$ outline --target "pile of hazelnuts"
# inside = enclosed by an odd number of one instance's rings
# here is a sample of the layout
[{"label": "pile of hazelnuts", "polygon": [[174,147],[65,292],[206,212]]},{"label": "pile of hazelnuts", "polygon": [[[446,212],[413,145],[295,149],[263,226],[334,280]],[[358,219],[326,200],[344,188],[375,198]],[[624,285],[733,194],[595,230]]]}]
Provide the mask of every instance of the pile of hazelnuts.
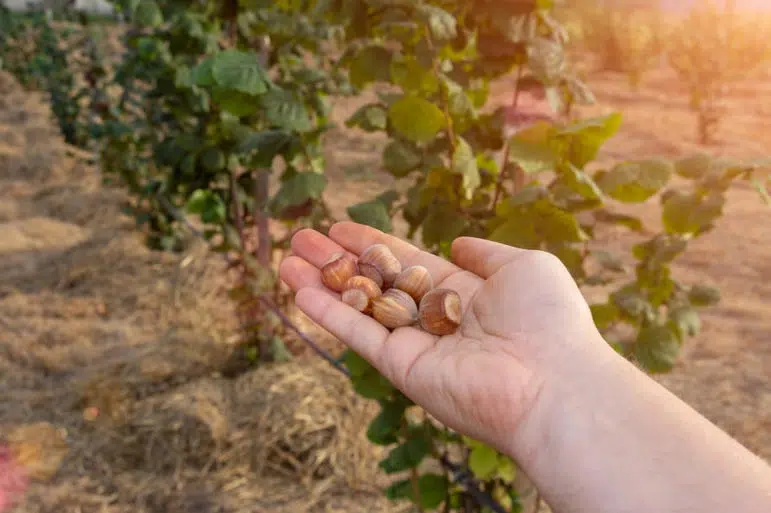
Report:
[{"label": "pile of hazelnuts", "polygon": [[434,288],[433,280],[427,268],[417,264],[403,269],[400,262],[385,244],[376,244],[366,249],[357,259],[343,253],[335,253],[321,268],[322,281],[326,287],[341,294],[342,301],[353,308],[372,317],[386,328],[393,329],[409,326],[418,326],[427,332],[436,335],[448,335],[454,332],[461,323],[462,313],[461,299],[457,292],[446,288]]}]

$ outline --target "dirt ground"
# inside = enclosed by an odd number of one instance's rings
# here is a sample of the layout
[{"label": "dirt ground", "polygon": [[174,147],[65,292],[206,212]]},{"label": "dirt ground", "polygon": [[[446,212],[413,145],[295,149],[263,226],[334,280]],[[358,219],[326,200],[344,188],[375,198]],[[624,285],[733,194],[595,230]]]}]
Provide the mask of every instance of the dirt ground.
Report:
[{"label": "dirt ground", "polygon": [[[0,382],[0,436],[17,448],[33,480],[18,512],[323,512],[404,511],[382,498],[377,488],[384,481],[375,468],[379,455],[362,437],[374,407],[351,394],[341,376],[310,358],[249,372],[231,380],[222,374],[233,352],[233,317],[222,289],[222,265],[199,248],[177,256],[148,251],[133,228],[133,221],[120,215],[122,192],[101,186],[98,171],[61,143],[39,95],[21,92],[7,75],[0,75]],[[770,212],[751,188],[735,186],[726,214],[715,231],[696,243],[676,267],[684,280],[705,281],[722,287],[723,303],[703,313],[703,334],[689,343],[675,371],[657,379],[756,453],[771,462],[771,236]],[[658,155],[675,157],[701,149],[694,139],[695,122],[674,76],[662,70],[649,76],[638,93],[631,92],[623,77],[597,74],[590,82],[600,103],[586,112],[620,109],[626,118],[623,129],[604,149],[603,159]],[[341,129],[329,137],[327,148],[333,213],[344,219],[344,206],[393,184],[377,169],[382,139]],[[705,150],[724,155],[751,157],[771,154],[771,80],[761,84],[743,84],[731,91],[728,114],[716,144]],[[603,244],[627,249],[632,240],[617,233],[605,233]],[[358,106],[347,100],[336,105],[339,121]],[[655,224],[649,205],[642,205],[638,212]],[[497,85],[496,94],[506,93],[506,83]]]}]

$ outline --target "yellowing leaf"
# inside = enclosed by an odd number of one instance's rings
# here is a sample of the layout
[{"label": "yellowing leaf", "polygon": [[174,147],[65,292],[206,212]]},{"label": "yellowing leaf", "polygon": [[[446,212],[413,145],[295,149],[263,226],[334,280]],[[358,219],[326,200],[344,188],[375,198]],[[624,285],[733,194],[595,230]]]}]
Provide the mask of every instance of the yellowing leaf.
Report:
[{"label": "yellowing leaf", "polygon": [[445,125],[445,118],[441,109],[429,101],[413,95],[405,95],[390,106],[389,111],[389,118],[394,129],[406,138],[418,143],[426,143],[432,141]]},{"label": "yellowing leaf", "polygon": [[477,479],[485,480],[494,474],[498,466],[498,454],[496,450],[484,444],[478,444],[470,452],[468,461],[470,469]]},{"label": "yellowing leaf", "polygon": [[624,162],[617,165],[609,171],[600,175],[597,180],[597,184],[603,192],[617,200],[629,203],[644,202],[668,183],[673,171],[673,166],[669,161],[648,159],[644,160]]},{"label": "yellowing leaf", "polygon": [[382,46],[376,45],[371,45],[361,49],[354,57],[349,66],[349,77],[352,84],[358,88],[363,88],[371,82],[386,81],[390,81],[390,65],[392,57],[391,52]]},{"label": "yellowing leaf", "polygon": [[452,172],[462,175],[462,179],[463,187],[466,199],[471,199],[475,190],[479,187],[481,181],[476,159],[472,148],[467,141],[458,136],[455,150],[452,156]]}]

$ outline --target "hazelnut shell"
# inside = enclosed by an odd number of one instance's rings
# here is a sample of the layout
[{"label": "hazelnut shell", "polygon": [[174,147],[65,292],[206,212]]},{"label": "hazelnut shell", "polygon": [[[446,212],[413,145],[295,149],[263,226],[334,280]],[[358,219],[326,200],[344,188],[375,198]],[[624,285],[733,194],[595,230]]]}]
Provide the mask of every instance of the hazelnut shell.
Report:
[{"label": "hazelnut shell", "polygon": [[326,287],[337,292],[342,292],[348,280],[352,277],[358,274],[358,270],[356,262],[351,258],[342,253],[334,253],[321,268],[322,281]]},{"label": "hazelnut shell", "polygon": [[366,249],[359,257],[358,262],[361,265],[374,267],[382,278],[384,287],[390,287],[398,275],[402,270],[401,264],[388,247],[384,244],[376,244]]},{"label": "hazelnut shell", "polygon": [[420,324],[423,329],[428,332],[435,335],[448,335],[454,333],[461,324],[462,316],[462,303],[459,294],[453,290],[440,288],[432,290],[425,295],[420,302],[419,309],[419,314]]},{"label": "hazelnut shell", "polygon": [[394,329],[411,325],[417,321],[418,317],[418,309],[416,304],[410,295],[403,291],[396,289],[389,289],[380,296],[372,301],[372,316],[382,325],[390,329]]},{"label": "hazelnut shell", "polygon": [[394,279],[393,287],[408,293],[418,304],[425,294],[433,288],[433,280],[429,271],[424,266],[416,265],[405,269]]}]

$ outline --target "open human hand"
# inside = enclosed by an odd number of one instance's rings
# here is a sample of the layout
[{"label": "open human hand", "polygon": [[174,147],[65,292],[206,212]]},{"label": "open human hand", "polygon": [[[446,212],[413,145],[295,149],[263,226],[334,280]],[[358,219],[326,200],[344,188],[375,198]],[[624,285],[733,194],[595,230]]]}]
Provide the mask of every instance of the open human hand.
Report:
[{"label": "open human hand", "polygon": [[[545,388],[556,387],[563,374],[583,362],[598,362],[597,355],[608,348],[595,328],[589,308],[570,274],[557,258],[545,252],[519,249],[480,239],[459,237],[452,246],[452,262],[423,251],[408,243],[367,226],[344,221],[333,226],[327,237],[313,230],[299,231],[292,240],[293,255],[282,261],[280,273],[283,280],[296,292],[296,303],[306,314],[365,358],[406,395],[451,428],[507,451],[513,433],[532,410]],[[454,334],[438,337],[411,326],[390,331],[374,320],[340,301],[340,297],[322,284],[319,268],[336,252],[344,251],[355,257],[377,242],[387,245],[404,266],[421,265],[428,269],[436,286],[456,290],[461,297],[463,308],[462,324]]]}]

